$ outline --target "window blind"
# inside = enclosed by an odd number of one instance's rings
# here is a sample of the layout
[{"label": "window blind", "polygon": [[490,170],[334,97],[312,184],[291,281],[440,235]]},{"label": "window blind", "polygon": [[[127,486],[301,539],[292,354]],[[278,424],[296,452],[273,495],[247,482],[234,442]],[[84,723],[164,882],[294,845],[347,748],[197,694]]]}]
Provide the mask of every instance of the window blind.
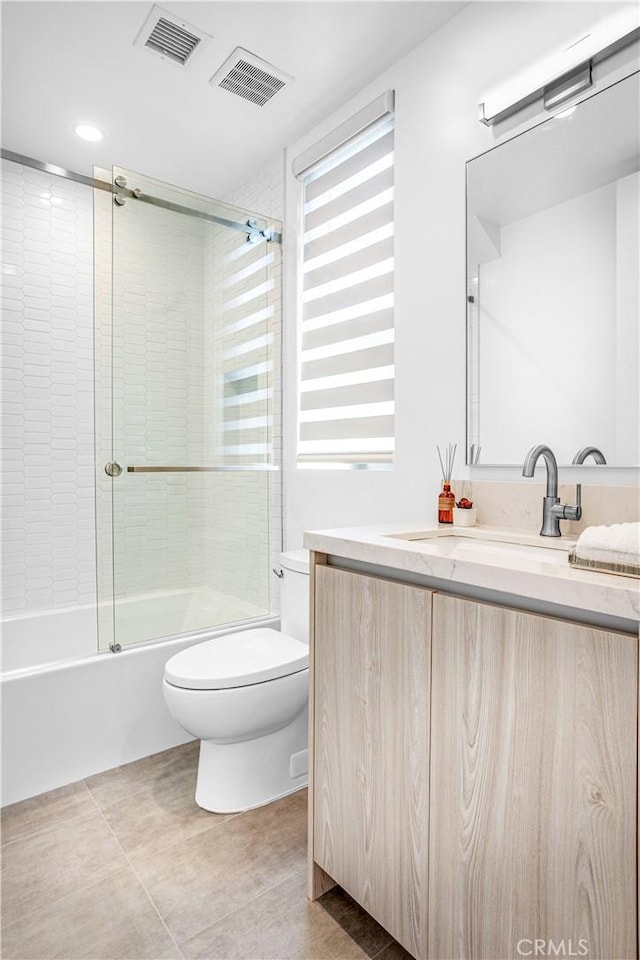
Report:
[{"label": "window blind", "polygon": [[304,225],[303,229],[301,337],[300,341],[298,465],[348,465],[381,466],[392,463],[394,447],[394,139],[393,115],[386,115],[323,157],[302,175]]}]

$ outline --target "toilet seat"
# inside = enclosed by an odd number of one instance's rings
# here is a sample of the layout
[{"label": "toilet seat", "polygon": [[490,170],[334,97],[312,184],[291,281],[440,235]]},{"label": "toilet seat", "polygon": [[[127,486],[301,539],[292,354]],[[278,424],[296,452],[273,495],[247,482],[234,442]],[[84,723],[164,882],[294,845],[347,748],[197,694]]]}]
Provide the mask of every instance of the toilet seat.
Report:
[{"label": "toilet seat", "polygon": [[191,646],[170,658],[165,667],[165,680],[173,686],[195,690],[214,690],[253,685],[299,672],[308,668],[308,646],[295,638],[269,628],[260,628],[233,633]]}]

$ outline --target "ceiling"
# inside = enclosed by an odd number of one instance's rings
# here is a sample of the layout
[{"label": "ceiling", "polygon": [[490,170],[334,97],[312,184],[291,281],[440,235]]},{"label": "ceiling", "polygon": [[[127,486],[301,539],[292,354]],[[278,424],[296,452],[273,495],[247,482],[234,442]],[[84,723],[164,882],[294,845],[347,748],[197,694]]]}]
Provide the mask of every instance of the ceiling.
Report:
[{"label": "ceiling", "polygon": [[[118,2],[5,0],[2,4],[2,146],[7,149],[90,175],[94,164],[105,167],[115,164],[209,195],[224,198],[299,137],[464,8],[467,3],[408,0],[364,2],[243,2],[198,2],[162,0],[160,6],[213,37],[194,53],[192,62],[183,68],[134,43],[153,3],[122,0]],[[262,108],[207,82],[239,45],[295,78]],[[93,122],[106,133],[103,141],[91,144],[79,139],[72,128],[79,122]]]}]

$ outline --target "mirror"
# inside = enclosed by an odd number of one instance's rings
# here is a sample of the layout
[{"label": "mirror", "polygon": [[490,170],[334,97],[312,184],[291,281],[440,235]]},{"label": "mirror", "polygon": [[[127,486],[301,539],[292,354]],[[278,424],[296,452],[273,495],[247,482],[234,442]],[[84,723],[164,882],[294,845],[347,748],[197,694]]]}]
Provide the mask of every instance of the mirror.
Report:
[{"label": "mirror", "polygon": [[639,323],[640,117],[639,78],[638,72],[467,163],[467,462],[483,465],[521,465],[531,445],[549,443],[561,464],[570,464],[581,447],[599,446],[611,466],[634,466],[640,463]]}]

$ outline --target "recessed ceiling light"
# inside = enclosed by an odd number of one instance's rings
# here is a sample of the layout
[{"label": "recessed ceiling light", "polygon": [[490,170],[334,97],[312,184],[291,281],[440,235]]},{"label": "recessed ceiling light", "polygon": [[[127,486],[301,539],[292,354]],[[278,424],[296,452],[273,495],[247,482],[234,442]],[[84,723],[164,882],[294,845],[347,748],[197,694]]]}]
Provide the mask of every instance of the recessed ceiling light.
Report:
[{"label": "recessed ceiling light", "polygon": [[96,126],[92,124],[77,124],[74,129],[76,134],[83,139],[92,142],[96,142],[102,140],[104,136],[103,132]]}]

